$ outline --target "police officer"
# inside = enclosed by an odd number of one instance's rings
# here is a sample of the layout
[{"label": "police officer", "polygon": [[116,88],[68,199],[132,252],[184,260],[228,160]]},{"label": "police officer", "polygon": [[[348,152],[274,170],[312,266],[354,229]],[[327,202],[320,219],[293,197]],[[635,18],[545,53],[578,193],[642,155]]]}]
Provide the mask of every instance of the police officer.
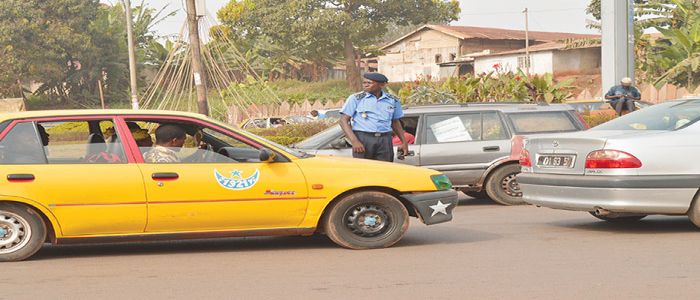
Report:
[{"label": "police officer", "polygon": [[394,157],[392,138],[392,131],[401,139],[400,151],[404,154],[408,154],[408,146],[400,120],[404,116],[399,98],[387,93],[383,89],[388,81],[387,77],[378,73],[364,73],[363,92],[352,95],[347,99],[341,111],[340,124],[346,136],[350,140],[353,150],[353,157],[378,160],[392,162]]}]

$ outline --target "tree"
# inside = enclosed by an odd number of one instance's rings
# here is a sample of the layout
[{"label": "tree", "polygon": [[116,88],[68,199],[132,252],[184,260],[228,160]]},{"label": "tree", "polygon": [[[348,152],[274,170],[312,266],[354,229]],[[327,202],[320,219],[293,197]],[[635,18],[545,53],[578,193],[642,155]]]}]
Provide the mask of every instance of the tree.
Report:
[{"label": "tree", "polygon": [[[12,95],[19,91],[16,82],[30,80],[44,84],[35,93],[49,96],[50,101],[67,101],[85,107],[95,107],[99,102],[98,83],[104,88],[107,102],[118,102],[127,99],[128,75],[125,22],[123,7],[118,4],[112,7],[100,5],[97,0],[56,0],[52,1],[34,0],[8,0],[0,2],[0,53],[3,58],[0,62],[0,94]],[[153,25],[174,13],[163,14],[165,8],[157,10],[144,6],[143,2],[134,9],[134,25],[138,58],[141,67],[158,68],[164,60],[162,48],[156,41]]]},{"label": "tree", "polygon": [[363,50],[379,41],[387,32],[389,25],[404,26],[435,22],[443,23],[456,20],[459,13],[459,3],[455,0],[341,0],[337,1],[325,0],[233,0],[218,12],[218,16],[222,23],[230,28],[233,39],[253,41],[263,36],[291,52],[296,56],[309,61],[329,59],[336,55],[343,56],[346,65],[348,85],[354,89],[360,87],[360,71],[356,63]]},{"label": "tree", "polygon": [[670,28],[656,27],[664,36],[668,43],[662,43],[660,47],[658,56],[656,58],[659,65],[666,71],[654,82],[658,86],[668,83],[672,83],[684,87],[690,92],[695,92],[700,84],[700,50],[700,1],[680,0],[673,0],[676,5],[675,12],[677,18],[676,22],[684,24],[681,28]]}]

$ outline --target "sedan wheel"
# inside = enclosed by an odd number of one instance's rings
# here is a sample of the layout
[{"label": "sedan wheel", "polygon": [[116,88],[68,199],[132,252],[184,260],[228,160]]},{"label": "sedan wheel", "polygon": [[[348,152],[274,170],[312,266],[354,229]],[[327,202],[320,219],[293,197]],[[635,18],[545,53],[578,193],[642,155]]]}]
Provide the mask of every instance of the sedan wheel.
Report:
[{"label": "sedan wheel", "polygon": [[27,207],[19,205],[6,203],[0,203],[0,261],[16,261],[23,260],[31,256],[41,248],[46,237],[46,227],[40,216],[33,210]]},{"label": "sedan wheel", "polygon": [[322,224],[328,237],[339,245],[351,249],[368,249],[389,247],[397,242],[402,238],[408,227],[408,212],[402,203],[393,196],[379,192],[358,192],[345,197],[334,204],[327,211]]}]

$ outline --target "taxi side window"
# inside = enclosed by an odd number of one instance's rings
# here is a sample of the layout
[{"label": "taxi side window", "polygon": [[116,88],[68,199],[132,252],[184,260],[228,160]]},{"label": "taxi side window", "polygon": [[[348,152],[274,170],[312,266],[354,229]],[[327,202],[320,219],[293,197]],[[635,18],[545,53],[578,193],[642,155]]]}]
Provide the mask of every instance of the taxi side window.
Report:
[{"label": "taxi side window", "polygon": [[[44,141],[44,148],[49,164],[103,164],[126,163],[125,152],[118,136],[114,128],[114,123],[110,120],[94,120],[84,121],[68,121],[42,122],[37,125],[38,130]],[[41,133],[43,131],[47,132],[45,136]]]},{"label": "taxi side window", "polygon": [[[140,129],[131,128],[132,135],[139,147],[145,163],[154,163],[158,164],[169,163],[226,163],[259,162],[260,151],[253,147],[233,137],[210,128],[187,122],[139,121],[132,123],[139,124]],[[144,131],[138,138],[134,131]],[[140,141],[146,141],[145,145]]]},{"label": "taxi side window", "polygon": [[0,142],[0,164],[46,164],[46,159],[40,139],[38,130],[33,123],[29,122],[16,124]]}]

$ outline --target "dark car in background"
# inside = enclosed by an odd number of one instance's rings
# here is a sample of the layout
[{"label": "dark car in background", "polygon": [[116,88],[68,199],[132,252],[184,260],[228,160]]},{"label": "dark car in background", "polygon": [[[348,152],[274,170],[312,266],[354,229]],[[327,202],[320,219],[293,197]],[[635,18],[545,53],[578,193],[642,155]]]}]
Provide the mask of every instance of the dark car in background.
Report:
[{"label": "dark car in background", "polygon": [[[442,172],[448,176],[455,187],[474,197],[487,196],[496,202],[505,205],[524,204],[515,176],[521,171],[518,161],[522,147],[522,137],[550,133],[581,131],[588,128],[581,115],[569,105],[559,104],[548,105],[501,103],[474,103],[458,105],[436,105],[409,107],[404,110],[405,116],[401,120],[407,133],[415,136],[415,142],[409,146],[409,155],[402,160],[396,158],[394,162],[430,168]],[[352,157],[352,149],[340,126],[336,125],[292,146],[311,154]]]}]

